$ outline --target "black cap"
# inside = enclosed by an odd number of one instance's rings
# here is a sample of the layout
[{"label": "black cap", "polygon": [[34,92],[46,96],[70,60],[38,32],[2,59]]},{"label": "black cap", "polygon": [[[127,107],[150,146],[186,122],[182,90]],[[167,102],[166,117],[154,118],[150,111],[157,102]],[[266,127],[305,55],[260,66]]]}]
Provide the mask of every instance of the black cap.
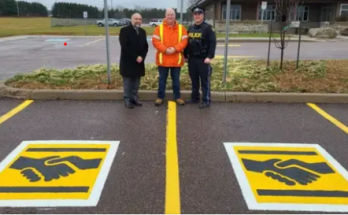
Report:
[{"label": "black cap", "polygon": [[194,6],[191,11],[194,13],[195,12],[199,12],[204,13],[205,11],[203,7],[199,6]]}]

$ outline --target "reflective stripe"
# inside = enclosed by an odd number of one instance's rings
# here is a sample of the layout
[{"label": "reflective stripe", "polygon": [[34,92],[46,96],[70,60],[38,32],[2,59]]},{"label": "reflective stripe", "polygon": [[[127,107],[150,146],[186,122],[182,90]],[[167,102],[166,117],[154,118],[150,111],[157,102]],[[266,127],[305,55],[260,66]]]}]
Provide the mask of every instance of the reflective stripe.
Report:
[{"label": "reflective stripe", "polygon": [[[182,26],[183,25],[179,24],[179,36],[178,40],[179,38],[179,44],[181,42],[182,38]],[[181,64],[182,58],[182,54],[180,51],[179,56],[178,64]]]},{"label": "reflective stripe", "polygon": [[160,40],[160,37],[156,35],[153,35],[152,37],[157,39]]},{"label": "reflective stripe", "polygon": [[[158,27],[160,27],[160,38],[162,45],[163,43],[163,24],[162,24]],[[159,54],[159,63],[162,64],[163,64],[163,55],[161,51]]]},{"label": "reflective stripe", "polygon": [[187,35],[183,35],[185,36],[182,36],[182,40],[186,39],[187,38],[189,37]]}]

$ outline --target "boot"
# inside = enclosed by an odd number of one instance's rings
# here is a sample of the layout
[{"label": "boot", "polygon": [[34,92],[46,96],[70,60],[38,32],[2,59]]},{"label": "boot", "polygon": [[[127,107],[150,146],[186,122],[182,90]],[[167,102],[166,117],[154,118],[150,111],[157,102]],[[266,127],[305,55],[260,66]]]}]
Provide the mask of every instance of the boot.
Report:
[{"label": "boot", "polygon": [[134,108],[134,106],[130,100],[125,100],[125,107],[130,108],[130,109]]}]

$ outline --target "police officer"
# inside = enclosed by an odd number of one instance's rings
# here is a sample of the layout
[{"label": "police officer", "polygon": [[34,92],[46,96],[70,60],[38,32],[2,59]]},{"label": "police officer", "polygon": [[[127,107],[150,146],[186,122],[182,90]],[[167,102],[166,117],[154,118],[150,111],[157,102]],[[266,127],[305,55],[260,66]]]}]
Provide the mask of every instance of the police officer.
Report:
[{"label": "police officer", "polygon": [[[192,89],[191,100],[187,103],[200,103],[199,108],[205,108],[210,107],[211,101],[210,83],[210,79],[212,72],[212,68],[210,64],[215,55],[216,43],[216,35],[211,25],[210,25],[204,21],[205,12],[204,8],[198,6],[192,7],[193,16],[195,24],[191,25],[188,30],[189,39],[188,44],[186,48],[184,53],[186,58],[188,62],[189,73],[191,80],[192,85]],[[200,99],[200,84],[201,84],[203,96],[202,97],[202,102]]]}]

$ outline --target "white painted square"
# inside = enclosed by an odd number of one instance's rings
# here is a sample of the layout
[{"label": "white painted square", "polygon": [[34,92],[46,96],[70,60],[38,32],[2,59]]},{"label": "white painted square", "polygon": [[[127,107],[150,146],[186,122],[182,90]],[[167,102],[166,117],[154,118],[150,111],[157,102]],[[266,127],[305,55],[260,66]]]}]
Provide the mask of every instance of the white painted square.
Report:
[{"label": "white painted square", "polygon": [[41,199],[23,200],[19,199],[9,200],[0,200],[0,207],[76,207],[97,206],[107,178],[114,159],[120,142],[121,141],[64,141],[48,140],[50,141],[24,141],[9,154],[0,164],[0,175],[14,160],[18,156],[30,145],[33,144],[47,145],[51,144],[58,145],[81,145],[85,144],[100,145],[109,145],[109,149],[106,154],[103,162],[100,168],[99,173],[97,177],[90,193],[88,199],[47,199]]},{"label": "white painted square", "polygon": [[266,210],[283,211],[281,210],[290,211],[303,211],[338,212],[348,212],[348,204],[309,204],[305,203],[301,204],[283,203],[261,203],[257,202],[256,198],[252,190],[251,185],[243,169],[242,164],[239,159],[233,148],[233,147],[238,146],[275,147],[314,148],[336,169],[337,173],[341,175],[344,179],[348,181],[348,174],[347,170],[340,165],[327,151],[317,144],[303,144],[281,143],[261,143],[239,142],[225,142],[224,145],[233,168],[244,198],[250,210]]}]

